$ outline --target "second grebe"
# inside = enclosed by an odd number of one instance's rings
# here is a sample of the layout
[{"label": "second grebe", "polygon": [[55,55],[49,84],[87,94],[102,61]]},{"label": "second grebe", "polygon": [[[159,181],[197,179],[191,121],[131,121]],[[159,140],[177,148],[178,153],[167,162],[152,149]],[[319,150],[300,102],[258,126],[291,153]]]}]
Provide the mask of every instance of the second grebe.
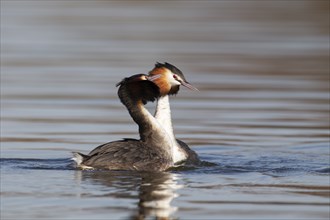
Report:
[{"label": "second grebe", "polygon": [[76,162],[78,167],[85,169],[89,169],[93,168],[98,169],[121,170],[156,171],[163,171],[174,165],[173,164],[172,153],[173,144],[167,133],[160,124],[149,112],[144,106],[145,103],[149,101],[154,101],[159,95],[159,88],[153,83],[147,80],[147,76],[140,74],[126,78],[116,85],[119,85],[118,95],[122,103],[125,105],[134,121],[139,125],[140,140],[130,139],[125,139],[120,141],[116,141],[104,144],[94,149],[87,155],[76,152],[75,151],[73,160]]},{"label": "second grebe", "polygon": [[191,150],[187,144],[180,140],[175,137],[173,130],[169,100],[169,95],[173,95],[177,94],[181,85],[182,85],[192,90],[198,90],[189,83],[188,83],[183,74],[178,68],[171,64],[165,62],[164,64],[160,63],[156,63],[155,67],[149,72],[150,80],[154,82],[158,86],[160,90],[160,96],[157,102],[155,117],[161,124],[166,131],[174,145],[172,149],[172,158],[174,164],[198,164],[200,161],[195,151]]}]

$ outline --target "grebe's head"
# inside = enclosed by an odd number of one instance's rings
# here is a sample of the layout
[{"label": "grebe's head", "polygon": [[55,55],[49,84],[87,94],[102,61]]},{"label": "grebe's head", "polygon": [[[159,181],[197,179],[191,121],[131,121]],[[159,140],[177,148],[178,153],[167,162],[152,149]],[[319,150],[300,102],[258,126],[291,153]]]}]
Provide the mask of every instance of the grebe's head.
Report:
[{"label": "grebe's head", "polygon": [[194,87],[189,83],[186,80],[183,74],[178,68],[173,65],[166,62],[164,64],[162,63],[156,63],[154,68],[150,71],[148,76],[147,77],[149,81],[151,81],[156,84],[159,88],[160,94],[161,96],[177,94],[181,85],[182,85],[192,90],[198,90],[198,89]]},{"label": "grebe's head", "polygon": [[123,91],[128,97],[128,98],[133,100],[137,102],[141,100],[143,104],[145,104],[150,101],[154,101],[159,98],[160,94],[160,92],[159,87],[149,80],[148,81],[148,77],[144,74],[137,74],[132,76],[124,78],[122,81],[116,84],[117,87],[120,86],[118,91],[118,95],[119,93],[123,94]]}]

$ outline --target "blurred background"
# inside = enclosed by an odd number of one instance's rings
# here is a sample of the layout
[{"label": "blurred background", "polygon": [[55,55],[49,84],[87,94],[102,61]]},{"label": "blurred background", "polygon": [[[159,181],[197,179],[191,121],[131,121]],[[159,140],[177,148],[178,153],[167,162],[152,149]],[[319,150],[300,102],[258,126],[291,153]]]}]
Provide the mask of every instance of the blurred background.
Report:
[{"label": "blurred background", "polygon": [[[27,141],[33,141],[33,147],[65,147],[60,142],[74,142],[72,148],[81,148],[81,144],[92,145],[128,135],[136,135],[136,128],[117,98],[115,84],[124,77],[138,73],[146,73],[151,70],[155,62],[170,62],[182,70],[189,81],[202,91],[195,93],[181,89],[182,93],[172,99],[173,116],[177,134],[196,142],[232,145],[255,145],[262,140],[261,146],[316,142],[326,139],[328,123],[329,55],[329,1],[125,1],[2,1],[1,6],[1,104],[3,150],[11,150],[21,145],[25,150]],[[247,139],[241,140],[247,131],[237,131],[238,127],[250,130]],[[197,134],[206,133],[206,136],[191,136],[193,131]],[[299,137],[284,138],[283,135],[299,135]],[[316,140],[306,140],[311,134]],[[315,134],[316,129],[321,133]]]},{"label": "blurred background", "polygon": [[[72,151],[88,152],[99,144],[126,137],[138,138],[136,126],[118,99],[115,84],[128,75],[150,72],[156,62],[169,62],[181,69],[189,82],[198,88],[201,92],[193,92],[182,88],[178,95],[171,98],[172,114],[176,136],[185,141],[205,160],[240,169],[253,169],[253,176],[239,177],[236,184],[244,184],[253,182],[279,184],[317,185],[309,189],[315,197],[301,198],[295,194],[284,198],[295,203],[301,201],[313,201],[311,206],[277,207],[283,217],[329,217],[323,202],[328,198],[327,175],[329,171],[329,0],[268,1],[251,0],[227,1],[70,1],[1,0],[1,158],[69,158]],[[208,203],[217,193],[219,188],[205,188],[204,194],[206,202],[193,203],[201,209],[198,213],[188,209],[177,212],[180,217],[216,216],[219,209],[224,208],[224,216],[243,216],[216,203]],[[7,192],[21,190],[29,194],[31,189],[9,181],[13,172],[3,173],[9,182],[3,182]],[[189,201],[194,195],[199,198],[199,193],[187,188],[186,197],[180,197],[181,203],[193,208]],[[218,176],[208,176],[207,181],[216,184],[232,184],[231,180],[220,180]],[[8,211],[4,216],[17,217],[9,210],[17,210],[15,200],[5,206]],[[190,176],[190,185],[203,187],[200,178]],[[271,194],[261,192],[260,200],[253,192],[252,197],[262,204],[264,197],[273,198]],[[271,205],[262,212],[256,208],[252,214],[271,213],[275,208]],[[20,211],[27,216],[37,217],[33,211]],[[240,199],[242,191],[232,190],[227,196],[237,194]],[[58,213],[69,215],[70,211],[62,207]],[[288,172],[293,170],[303,172],[303,177]],[[272,175],[283,175],[285,179],[271,179]],[[274,202],[278,201],[276,196],[283,188],[274,191]],[[29,174],[32,184],[36,174]],[[152,112],[154,105],[148,103],[148,107]],[[38,167],[45,168],[39,160]],[[292,215],[291,210],[300,210]],[[23,174],[25,184],[29,182]],[[245,216],[256,217],[245,212]],[[214,175],[223,171],[215,170]]]}]

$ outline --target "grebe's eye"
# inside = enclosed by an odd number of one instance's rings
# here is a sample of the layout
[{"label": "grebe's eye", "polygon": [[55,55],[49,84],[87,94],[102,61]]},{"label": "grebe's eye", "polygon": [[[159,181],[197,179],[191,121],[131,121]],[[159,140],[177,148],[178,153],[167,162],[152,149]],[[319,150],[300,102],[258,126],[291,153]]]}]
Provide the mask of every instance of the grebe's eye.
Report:
[{"label": "grebe's eye", "polygon": [[177,75],[173,74],[173,78],[176,79],[178,79]]}]

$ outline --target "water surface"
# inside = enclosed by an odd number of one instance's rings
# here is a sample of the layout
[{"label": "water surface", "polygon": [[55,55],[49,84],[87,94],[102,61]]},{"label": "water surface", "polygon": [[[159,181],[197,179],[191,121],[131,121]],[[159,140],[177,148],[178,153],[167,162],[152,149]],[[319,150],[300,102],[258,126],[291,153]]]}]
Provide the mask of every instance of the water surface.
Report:
[{"label": "water surface", "polygon": [[[1,219],[153,219],[157,217],[165,219],[328,219],[330,202],[329,128],[329,3],[325,1],[199,1],[158,2],[103,1],[1,1]],[[115,84],[124,77],[149,71],[156,61],[173,63],[183,71],[186,78],[201,91],[193,92],[182,89],[178,95],[171,98],[172,115],[176,136],[190,145],[207,163],[195,169],[178,169],[168,172],[154,173],[114,171],[82,171],[74,169],[70,159],[72,151],[88,152],[102,143],[127,137],[137,138],[137,127],[117,98]],[[154,105],[148,103],[148,108],[153,112]]]}]

